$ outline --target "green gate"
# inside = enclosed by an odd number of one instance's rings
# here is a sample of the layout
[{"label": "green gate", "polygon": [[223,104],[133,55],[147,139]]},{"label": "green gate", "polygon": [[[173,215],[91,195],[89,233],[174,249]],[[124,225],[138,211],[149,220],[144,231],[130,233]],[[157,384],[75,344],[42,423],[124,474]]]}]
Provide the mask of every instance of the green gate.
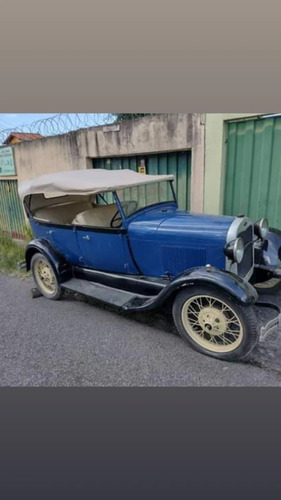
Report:
[{"label": "green gate", "polygon": [[130,169],[136,171],[145,164],[146,174],[156,175],[173,174],[175,177],[174,185],[177,196],[180,210],[189,210],[189,202],[190,198],[189,193],[191,169],[191,151],[181,151],[183,152],[178,152],[144,155],[122,157],[102,158],[97,158],[93,159],[93,168],[118,169]]},{"label": "green gate", "polygon": [[25,219],[22,205],[18,194],[17,185],[17,180],[0,180],[0,230],[14,238],[25,239]]},{"label": "green gate", "polygon": [[239,122],[228,123],[227,160],[224,201],[224,213],[230,215],[244,214],[256,220],[264,216],[268,218],[270,225],[281,229],[281,117],[253,119]]}]

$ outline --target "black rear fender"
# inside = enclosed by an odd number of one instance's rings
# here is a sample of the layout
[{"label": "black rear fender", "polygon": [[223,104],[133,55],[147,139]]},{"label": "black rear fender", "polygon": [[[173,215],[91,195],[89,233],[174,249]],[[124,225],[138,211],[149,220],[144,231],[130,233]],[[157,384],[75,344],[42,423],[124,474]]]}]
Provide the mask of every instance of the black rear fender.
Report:
[{"label": "black rear fender", "polygon": [[48,259],[52,265],[57,277],[58,281],[62,283],[72,278],[72,269],[71,267],[60,253],[53,247],[49,241],[43,238],[39,238],[31,241],[28,245],[26,249],[25,255],[26,265],[26,270],[29,271],[30,270],[31,260],[34,254],[38,253],[42,253]]}]

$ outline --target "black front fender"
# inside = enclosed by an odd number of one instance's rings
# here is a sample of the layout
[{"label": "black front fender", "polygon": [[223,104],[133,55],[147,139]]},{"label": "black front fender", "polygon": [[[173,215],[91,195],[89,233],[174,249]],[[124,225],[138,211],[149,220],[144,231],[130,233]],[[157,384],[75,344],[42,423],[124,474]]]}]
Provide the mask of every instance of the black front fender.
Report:
[{"label": "black front fender", "polygon": [[264,264],[274,269],[278,267],[279,260],[281,260],[281,231],[275,228],[270,228],[269,232],[266,239],[266,244],[262,254]]},{"label": "black front fender", "polygon": [[26,249],[25,255],[26,265],[26,270],[29,271],[30,269],[31,260],[34,254],[38,252],[43,254],[49,260],[52,265],[57,277],[58,281],[62,283],[68,280],[72,277],[72,270],[70,265],[66,261],[62,255],[53,247],[49,241],[43,238],[39,238],[31,241],[28,245]]},{"label": "black front fender", "polygon": [[257,292],[253,286],[238,276],[226,271],[220,270],[210,266],[195,268],[185,272],[177,277],[170,283],[155,297],[154,297],[137,309],[149,310],[162,305],[166,300],[170,298],[178,291],[187,287],[198,286],[202,286],[208,289],[216,290],[223,293],[235,302],[239,304],[248,305],[254,304],[258,300],[258,296]]},{"label": "black front fender", "polygon": [[279,262],[281,259],[281,231],[272,227],[268,233],[267,238],[263,241],[259,240],[254,244],[255,260],[255,272],[252,278],[252,282],[260,282],[265,281],[276,275],[275,272],[279,267]]}]

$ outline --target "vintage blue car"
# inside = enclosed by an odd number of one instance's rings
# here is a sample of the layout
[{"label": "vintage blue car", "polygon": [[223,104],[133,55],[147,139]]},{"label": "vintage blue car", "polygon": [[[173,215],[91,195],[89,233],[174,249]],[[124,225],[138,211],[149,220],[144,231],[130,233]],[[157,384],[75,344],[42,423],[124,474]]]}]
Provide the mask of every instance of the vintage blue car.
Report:
[{"label": "vintage blue car", "polygon": [[[88,169],[43,175],[20,185],[19,189],[35,238],[26,248],[26,269],[31,270],[40,293],[50,299],[59,299],[64,289],[75,291],[116,306],[127,311],[147,311],[161,306],[170,307],[179,334],[200,352],[225,360],[236,360],[245,356],[259,340],[279,326],[281,315],[277,306],[261,298],[256,285],[275,277],[280,278],[279,262],[281,243],[281,232],[269,229],[266,218],[254,223],[242,214],[235,217],[191,213],[178,210],[172,175],[145,175],[129,170]],[[274,317],[265,325],[259,326],[254,308],[256,304],[274,308]]]}]

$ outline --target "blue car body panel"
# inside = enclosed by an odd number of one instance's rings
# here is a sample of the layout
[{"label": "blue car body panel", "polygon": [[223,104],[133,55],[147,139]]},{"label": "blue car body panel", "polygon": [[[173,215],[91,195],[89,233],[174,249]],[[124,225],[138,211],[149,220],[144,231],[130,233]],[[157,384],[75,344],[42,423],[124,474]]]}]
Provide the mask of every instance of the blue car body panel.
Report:
[{"label": "blue car body panel", "polygon": [[213,216],[183,212],[177,209],[176,204],[166,204],[165,207],[157,207],[141,211],[128,219],[128,233],[133,254],[138,265],[144,275],[159,277],[164,275],[177,276],[188,269],[209,264],[221,269],[225,269],[225,256],[223,250],[225,245],[227,232],[234,219],[233,217],[219,216]]},{"label": "blue car body panel", "polygon": [[[237,275],[225,270],[227,261],[224,251],[226,244],[228,231],[236,217],[200,214],[180,211],[175,202],[161,203],[142,209],[126,218],[122,212],[122,228],[114,228],[56,224],[35,219],[30,214],[30,223],[36,239],[29,244],[26,251],[26,265],[29,270],[32,257],[37,251],[42,252],[50,261],[61,284],[82,273],[82,279],[96,281],[107,286],[110,274],[105,277],[101,273],[114,273],[121,288],[135,288],[151,290],[158,282],[159,292],[156,296],[154,289],[151,297],[144,297],[141,292],[139,297],[128,302],[125,308],[132,310],[151,309],[162,304],[180,289],[188,286],[199,285],[220,290],[239,303],[246,305],[254,303],[257,299],[257,293],[251,284]],[[273,230],[269,233],[267,242],[262,242],[260,253],[256,252],[262,264],[267,260],[268,269],[276,267],[281,245],[281,233]],[[116,279],[111,281],[113,291],[116,287]]]},{"label": "blue car body panel", "polygon": [[106,231],[90,228],[84,228],[80,226],[62,226],[55,224],[43,223],[30,218],[30,222],[34,235],[38,238],[43,238],[51,243],[53,247],[59,251],[71,265],[80,266],[111,272],[134,274],[138,273],[129,249],[127,238],[127,231],[110,230]]},{"label": "blue car body panel", "polygon": [[77,228],[76,233],[77,238],[80,251],[80,265],[86,267],[104,271],[129,274],[137,274],[137,270],[133,262],[129,249],[127,238],[127,231],[122,232],[117,230],[105,231],[92,230],[88,228]]},{"label": "blue car body panel", "polygon": [[[49,242],[51,247],[64,257],[68,264],[107,272],[131,275],[141,275],[153,278],[160,278],[167,277],[171,280],[194,268],[203,267],[207,264],[223,271],[226,267],[226,258],[224,251],[228,231],[235,218],[227,216],[198,214],[180,211],[175,202],[157,204],[141,210],[128,217],[123,219],[123,226],[119,229],[86,227],[71,225],[61,225],[48,222],[42,222],[30,216],[30,221],[35,237]],[[261,264],[266,265],[269,270],[278,267],[279,251],[281,244],[281,233],[277,230],[271,230],[268,235],[267,241],[261,255]]]},{"label": "blue car body panel", "polygon": [[152,277],[177,276],[189,269],[208,264],[220,269],[225,269],[225,256],[223,251],[225,244],[227,232],[234,218],[223,216],[213,216],[183,212],[177,209],[177,204],[172,202],[158,205],[141,210],[125,220],[125,227],[120,230],[61,225],[41,222],[30,218],[31,225],[36,238],[43,238],[49,241],[65,258],[72,265],[86,267],[104,271],[128,274],[141,274]]},{"label": "blue car body panel", "polygon": [[81,254],[78,243],[74,226],[62,226],[50,223],[46,224],[30,218],[30,222],[35,238],[43,238],[49,241],[52,245],[55,248],[61,253],[70,264],[75,265],[81,265]]}]

